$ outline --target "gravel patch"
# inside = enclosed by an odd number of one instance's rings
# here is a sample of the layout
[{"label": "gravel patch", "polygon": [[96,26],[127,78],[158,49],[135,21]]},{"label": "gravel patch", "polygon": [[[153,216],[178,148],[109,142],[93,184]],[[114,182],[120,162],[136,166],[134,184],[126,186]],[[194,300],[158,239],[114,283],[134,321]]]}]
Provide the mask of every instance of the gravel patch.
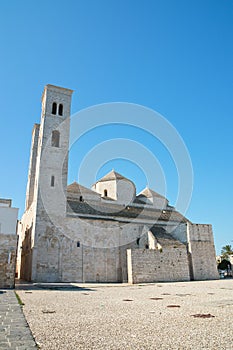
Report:
[{"label": "gravel patch", "polygon": [[125,286],[118,285],[112,286],[78,284],[83,288],[70,290],[50,290],[42,289],[27,291],[21,290],[17,291],[24,304],[23,310],[32,332],[41,349],[51,350],[104,349],[154,349],[192,349],[233,350],[233,328],[232,324],[233,312],[233,280],[220,280],[216,281],[166,283]]}]

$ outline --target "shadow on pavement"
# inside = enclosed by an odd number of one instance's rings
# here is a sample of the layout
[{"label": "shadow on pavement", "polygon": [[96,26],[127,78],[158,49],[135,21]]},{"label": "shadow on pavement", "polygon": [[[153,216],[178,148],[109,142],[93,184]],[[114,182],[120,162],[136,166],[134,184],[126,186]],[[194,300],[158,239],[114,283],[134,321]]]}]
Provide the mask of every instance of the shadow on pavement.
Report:
[{"label": "shadow on pavement", "polygon": [[24,291],[33,290],[46,290],[65,291],[94,291],[96,290],[91,288],[80,286],[78,286],[71,283],[34,283],[21,280],[16,280],[15,287],[16,290],[26,290]]}]

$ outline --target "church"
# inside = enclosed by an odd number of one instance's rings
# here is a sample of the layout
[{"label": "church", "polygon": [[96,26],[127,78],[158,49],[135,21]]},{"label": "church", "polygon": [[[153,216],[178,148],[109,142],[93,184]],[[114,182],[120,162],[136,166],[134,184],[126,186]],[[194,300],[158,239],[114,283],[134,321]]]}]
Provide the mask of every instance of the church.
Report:
[{"label": "church", "polygon": [[215,258],[215,249],[211,225],[193,223],[173,208],[165,197],[146,187],[141,193],[137,194],[134,182],[113,170],[100,179],[89,189],[75,182],[67,186],[70,121],[70,113],[72,90],[47,84],[42,95],[42,110],[40,124],[35,124],[33,129],[27,187],[25,212],[18,224],[18,233],[19,237],[17,269],[19,278],[29,281],[38,282],[122,282],[131,283],[217,279],[218,275]]}]

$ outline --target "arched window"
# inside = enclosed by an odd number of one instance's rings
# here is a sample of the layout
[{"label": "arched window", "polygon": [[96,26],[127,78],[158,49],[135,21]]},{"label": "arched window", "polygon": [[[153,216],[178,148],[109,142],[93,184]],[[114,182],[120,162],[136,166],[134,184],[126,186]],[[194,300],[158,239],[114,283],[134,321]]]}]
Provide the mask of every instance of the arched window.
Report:
[{"label": "arched window", "polygon": [[108,194],[106,188],[104,191],[104,195],[106,198]]},{"label": "arched window", "polygon": [[55,130],[53,131],[52,132],[52,138],[51,143],[52,147],[59,147],[60,139],[60,132],[56,130]]},{"label": "arched window", "polygon": [[79,202],[83,202],[83,196],[80,196],[79,200],[81,201]]},{"label": "arched window", "polygon": [[61,104],[59,104],[59,107],[58,112],[59,116],[62,116],[63,114],[63,105]]},{"label": "arched window", "polygon": [[52,114],[56,115],[57,113],[57,103],[55,102],[53,102],[52,107]]},{"label": "arched window", "polygon": [[55,183],[55,177],[53,176],[51,176],[51,187],[54,187]]}]

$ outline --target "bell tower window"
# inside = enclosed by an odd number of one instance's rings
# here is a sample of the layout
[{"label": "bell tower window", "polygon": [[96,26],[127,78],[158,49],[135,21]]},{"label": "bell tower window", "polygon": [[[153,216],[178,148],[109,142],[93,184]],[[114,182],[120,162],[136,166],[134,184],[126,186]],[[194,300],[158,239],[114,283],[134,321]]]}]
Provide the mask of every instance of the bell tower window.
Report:
[{"label": "bell tower window", "polygon": [[55,130],[53,131],[52,132],[52,139],[51,143],[52,147],[59,147],[60,139],[60,132],[56,130]]},{"label": "bell tower window", "polygon": [[63,104],[59,104],[58,112],[59,116],[62,116],[63,114]]},{"label": "bell tower window", "polygon": [[104,191],[104,196],[107,197],[108,193],[106,188]]},{"label": "bell tower window", "polygon": [[57,103],[55,102],[53,102],[52,107],[52,114],[55,115],[57,114]]}]

